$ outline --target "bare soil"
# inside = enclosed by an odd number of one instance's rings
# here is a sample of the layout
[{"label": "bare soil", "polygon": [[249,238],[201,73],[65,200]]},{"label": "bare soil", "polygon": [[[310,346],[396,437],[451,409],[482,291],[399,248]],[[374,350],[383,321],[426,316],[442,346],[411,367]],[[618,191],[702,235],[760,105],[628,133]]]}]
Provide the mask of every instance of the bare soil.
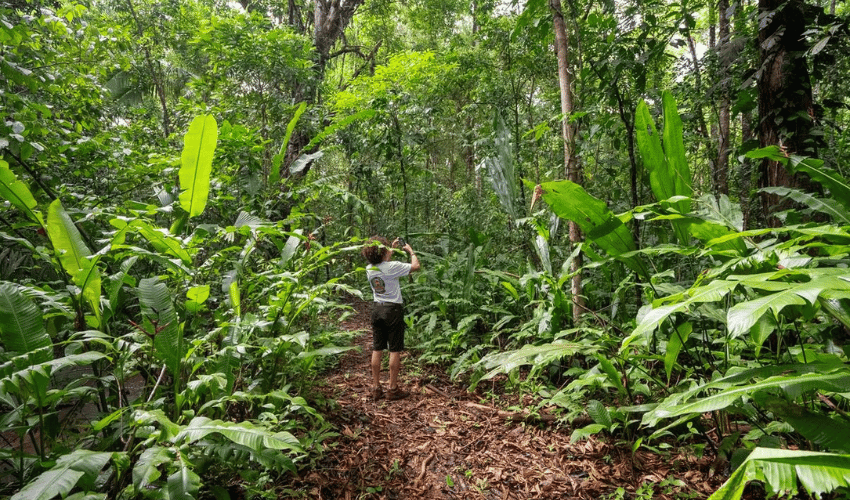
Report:
[{"label": "bare soil", "polygon": [[[415,357],[406,353],[402,358],[401,382],[412,395],[401,401],[372,400],[368,358],[371,348],[368,303],[356,302],[357,314],[343,325],[347,330],[364,332],[355,340],[360,349],[345,354],[318,389],[332,404],[325,417],[341,435],[326,443],[325,451],[317,466],[294,478],[285,487],[312,499],[567,499],[634,498],[656,499],[705,498],[725,480],[713,456],[696,457],[680,449],[663,455],[640,450],[633,454],[628,445],[593,438],[570,444],[572,429],[558,425],[554,418],[516,419],[517,414],[506,409],[512,403],[507,396],[499,399],[504,408],[497,408],[480,393],[472,393],[448,380],[444,369],[419,365]],[[384,371],[382,380],[386,391],[388,374]]]}]

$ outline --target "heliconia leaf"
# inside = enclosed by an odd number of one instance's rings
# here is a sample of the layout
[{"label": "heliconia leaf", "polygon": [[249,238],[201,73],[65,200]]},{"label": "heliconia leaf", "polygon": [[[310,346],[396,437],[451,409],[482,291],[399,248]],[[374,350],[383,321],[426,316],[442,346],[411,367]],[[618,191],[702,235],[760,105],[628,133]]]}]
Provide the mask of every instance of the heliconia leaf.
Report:
[{"label": "heliconia leaf", "polygon": [[177,470],[167,478],[167,485],[169,494],[169,498],[193,500],[197,495],[201,484],[200,477],[189,468],[186,460],[179,460],[177,463]]},{"label": "heliconia leaf", "polygon": [[[641,101],[636,110],[635,125],[638,148],[650,178],[650,186],[656,199],[661,202],[677,196],[683,196],[689,198],[673,202],[672,206],[680,213],[684,215],[690,211],[690,198],[693,194],[689,169],[684,151],[681,122],[675,101],[670,93],[665,91],[662,97],[662,103],[664,124],[663,135],[664,143],[663,148],[660,138],[645,101]],[[679,243],[685,244],[689,243],[688,220],[670,220]]]},{"label": "heliconia leaf", "polygon": [[182,191],[179,197],[182,208],[192,217],[199,215],[203,212],[208,198],[212,165],[218,134],[216,120],[210,115],[200,115],[193,120],[184,138],[184,146],[181,158],[181,167],[179,171],[180,184]]},{"label": "heliconia leaf", "polygon": [[83,449],[61,456],[53,468],[43,473],[13,496],[11,500],[49,500],[58,496],[65,497],[78,483],[85,476],[96,477],[99,472],[113,456],[113,452],[96,452]]},{"label": "heliconia leaf", "polygon": [[543,197],[555,214],[562,218],[574,221],[582,230],[587,238],[595,243],[612,257],[620,260],[641,276],[648,277],[649,273],[647,267],[639,257],[622,255],[637,249],[635,243],[629,230],[615,214],[609,210],[605,202],[590,195],[579,185],[569,181],[559,181],[540,184],[544,192]]},{"label": "heliconia leaf", "polygon": [[827,215],[836,223],[844,225],[850,224],[850,211],[835,199],[822,199],[810,194],[795,189],[784,187],[769,187],[760,189],[760,191],[787,197],[816,211]]},{"label": "heliconia leaf", "polygon": [[274,185],[278,183],[280,179],[280,167],[293,132],[298,121],[306,109],[307,103],[303,101],[296,110],[287,127],[286,132],[279,151],[272,159],[272,167],[269,176],[268,185]]},{"label": "heliconia leaf", "polygon": [[756,479],[764,480],[769,496],[777,494],[796,493],[798,480],[810,495],[817,496],[831,492],[840,487],[850,487],[850,455],[843,455],[806,451],[756,448],[738,469],[734,471],[727,481],[708,500],[739,500],[748,481]]},{"label": "heliconia leaf", "polygon": [[770,311],[777,316],[786,306],[814,304],[817,300],[820,294],[827,290],[837,290],[850,291],[850,283],[835,276],[820,276],[814,275],[810,281],[801,283],[774,281],[758,281],[752,278],[742,280],[741,284],[752,287],[776,292],[756,299],[737,303],[727,312],[727,326],[731,336],[738,336],[749,331],[763,315]]},{"label": "heliconia leaf", "polygon": [[130,223],[131,227],[136,228],[139,233],[159,252],[178,259],[187,266],[192,264],[192,257],[182,244],[178,239],[168,234],[165,230],[153,227],[143,220],[136,220]]},{"label": "heliconia leaf", "polygon": [[613,423],[609,412],[604,404],[597,400],[590,400],[587,404],[586,410],[588,414],[593,420],[596,423],[602,425],[606,429],[610,429]]},{"label": "heliconia leaf", "polygon": [[7,282],[0,282],[0,338],[6,350],[23,354],[41,350],[38,361],[46,361],[52,358],[52,350],[48,349],[52,343],[43,321],[42,313],[35,303],[20,290],[17,285]]},{"label": "heliconia leaf", "polygon": [[93,259],[85,259],[81,262],[82,266],[81,270],[74,278],[74,282],[82,291],[82,296],[90,306],[95,315],[98,325],[101,319],[100,299],[101,295],[101,277],[100,272],[97,266],[97,258]]},{"label": "heliconia leaf", "polygon": [[765,405],[775,415],[787,422],[804,437],[820,447],[819,449],[850,454],[850,424],[840,418],[832,418],[826,415],[813,412],[802,406],[794,404],[779,398],[774,398]]},{"label": "heliconia leaf", "polygon": [[44,222],[40,213],[36,211],[37,203],[26,184],[18,179],[9,167],[7,162],[0,160],[0,195],[25,214],[32,220],[44,227]]},{"label": "heliconia leaf", "polygon": [[[682,121],[678,111],[677,104],[671,92],[665,90],[662,94],[662,101],[664,125],[663,132],[663,144],[674,186],[675,196],[693,197],[693,193],[691,175],[684,146]],[[675,203],[681,213],[687,213],[690,209],[690,201],[684,200]]]},{"label": "heliconia leaf", "polygon": [[171,297],[171,293],[165,283],[160,282],[158,278],[147,278],[140,281],[137,291],[143,314],[149,323],[148,328],[158,330],[154,338],[154,354],[165,363],[174,377],[179,377],[181,364],[187,348],[184,342],[182,329],[178,323],[179,319],[175,311]]},{"label": "heliconia leaf", "polygon": [[262,427],[256,426],[247,421],[237,423],[214,420],[204,417],[195,417],[175,438],[175,442],[185,441],[192,442],[202,439],[212,434],[219,434],[233,442],[244,446],[255,452],[259,452],[265,449],[286,450],[297,452],[302,452],[303,450],[298,440],[288,432],[272,432]]},{"label": "heliconia leaf", "polygon": [[850,390],[850,372],[838,369],[828,373],[805,373],[787,376],[774,376],[758,382],[742,386],[734,386],[695,400],[668,407],[661,405],[654,410],[655,416],[661,418],[669,418],[689,414],[697,414],[724,409],[734,404],[741,398],[762,390],[777,388],[787,391],[800,391],[820,389],[844,392]]},{"label": "heliconia leaf", "polygon": [[71,277],[76,277],[83,267],[82,260],[91,255],[91,252],[85,244],[79,231],[63,207],[61,203],[57,198],[49,207],[47,222],[47,232],[57,256],[62,266]]},{"label": "heliconia leaf", "polygon": [[807,174],[815,181],[819,183],[825,188],[829,190],[832,199],[842,204],[845,208],[850,209],[850,182],[837,172],[824,166],[824,161],[818,159],[802,157],[791,155],[789,168],[794,172],[803,172]]},{"label": "heliconia leaf", "polygon": [[572,356],[580,352],[585,353],[591,353],[599,349],[595,346],[592,346],[570,342],[560,341],[538,345],[527,344],[517,350],[509,351],[497,351],[482,358],[476,365],[490,371],[479,380],[488,380],[501,373],[508,373],[521,366],[528,365],[542,365],[567,356]]},{"label": "heliconia leaf", "polygon": [[138,461],[133,469],[133,485],[138,491],[146,487],[158,479],[162,474],[159,469],[160,464],[168,463],[173,460],[170,449],[159,446],[153,446],[153,447],[145,449],[139,457]]},{"label": "heliconia leaf", "polygon": [[695,288],[674,296],[666,297],[664,301],[681,300],[675,303],[654,307],[643,319],[629,336],[622,341],[621,352],[627,348],[636,338],[646,337],[652,333],[659,324],[672,314],[687,311],[695,304],[718,301],[724,297],[737,286],[737,283],[723,280],[715,280],[707,285]]},{"label": "heliconia leaf", "polygon": [[664,361],[665,371],[669,383],[673,368],[677,360],[679,354],[684,344],[692,333],[693,327],[689,321],[678,326],[675,332],[671,333],[670,337],[667,343]]}]

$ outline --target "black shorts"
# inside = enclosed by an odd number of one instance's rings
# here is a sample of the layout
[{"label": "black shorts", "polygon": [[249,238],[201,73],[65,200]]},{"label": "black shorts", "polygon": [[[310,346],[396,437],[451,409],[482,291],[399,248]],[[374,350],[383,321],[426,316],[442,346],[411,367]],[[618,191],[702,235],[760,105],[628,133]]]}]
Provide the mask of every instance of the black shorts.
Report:
[{"label": "black shorts", "polygon": [[386,350],[388,346],[390,352],[400,352],[404,350],[404,334],[406,326],[404,319],[404,308],[402,304],[390,303],[374,303],[371,317],[373,332],[373,351],[381,351]]}]

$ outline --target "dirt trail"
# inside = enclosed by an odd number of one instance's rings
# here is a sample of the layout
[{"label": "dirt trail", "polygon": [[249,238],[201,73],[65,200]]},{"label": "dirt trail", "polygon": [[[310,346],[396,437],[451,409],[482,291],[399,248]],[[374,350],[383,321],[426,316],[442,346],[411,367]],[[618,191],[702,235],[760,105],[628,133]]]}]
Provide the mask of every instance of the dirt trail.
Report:
[{"label": "dirt trail", "polygon": [[[451,384],[443,370],[421,367],[410,353],[402,356],[401,384],[413,394],[406,400],[372,402],[370,395],[371,380],[367,358],[371,344],[367,303],[354,303],[358,313],[344,325],[346,329],[364,331],[355,341],[360,348],[343,356],[338,367],[325,376],[325,384],[318,389],[338,404],[326,417],[339,433],[337,446],[328,446],[317,467],[304,472],[288,486],[305,493],[311,499],[598,499],[624,488],[627,498],[704,498],[718,487],[722,480],[717,475],[709,479],[710,457],[698,459],[675,453],[665,457],[639,450],[633,457],[626,445],[618,447],[596,439],[570,444],[571,430],[553,425],[506,422],[507,412],[488,405],[482,394],[468,393],[465,388]],[[644,482],[657,485],[643,489],[644,496],[634,496]],[[381,374],[386,387],[387,372]]]}]

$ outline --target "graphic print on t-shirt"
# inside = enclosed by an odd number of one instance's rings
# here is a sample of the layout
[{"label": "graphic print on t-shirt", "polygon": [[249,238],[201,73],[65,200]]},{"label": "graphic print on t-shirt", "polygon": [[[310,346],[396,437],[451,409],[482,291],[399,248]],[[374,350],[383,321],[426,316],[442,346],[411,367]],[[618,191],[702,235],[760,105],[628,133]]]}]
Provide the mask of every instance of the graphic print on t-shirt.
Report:
[{"label": "graphic print on t-shirt", "polygon": [[375,276],[377,277],[372,278],[371,283],[374,291],[379,294],[383,294],[386,293],[386,288],[385,283],[381,277]]}]

